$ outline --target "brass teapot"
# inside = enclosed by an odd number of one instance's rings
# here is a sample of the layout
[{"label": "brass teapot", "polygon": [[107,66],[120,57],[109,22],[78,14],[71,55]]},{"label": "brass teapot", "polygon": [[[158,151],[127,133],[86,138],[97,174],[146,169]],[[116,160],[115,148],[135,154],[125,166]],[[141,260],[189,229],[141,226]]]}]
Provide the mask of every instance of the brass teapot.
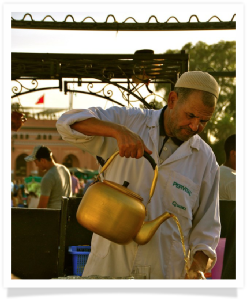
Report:
[{"label": "brass teapot", "polygon": [[[99,180],[101,172],[104,172],[109,165],[119,152],[117,151],[111,156],[102,168],[98,176],[98,180],[89,186],[79,205],[76,216],[78,223],[93,232],[109,240],[118,244],[127,244],[133,240],[140,245],[146,244],[152,237],[158,228],[164,221],[173,216],[171,213],[166,212],[152,221],[144,222],[144,220],[146,213],[146,208],[142,202],[143,198],[127,188],[129,183],[125,182],[121,185],[114,182],[105,180],[101,181]],[[158,175],[158,168],[152,157],[146,152],[144,152],[144,156],[151,164],[154,170],[154,176],[149,196],[148,204],[153,196]]]}]

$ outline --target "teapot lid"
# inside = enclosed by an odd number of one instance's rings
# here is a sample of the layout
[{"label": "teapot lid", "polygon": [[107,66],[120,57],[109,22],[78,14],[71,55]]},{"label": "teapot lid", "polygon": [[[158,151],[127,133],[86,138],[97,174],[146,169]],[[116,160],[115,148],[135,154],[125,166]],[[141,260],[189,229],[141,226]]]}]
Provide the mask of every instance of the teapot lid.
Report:
[{"label": "teapot lid", "polygon": [[104,180],[103,183],[116,189],[123,193],[124,193],[132,197],[141,201],[143,201],[143,198],[138,194],[127,188],[126,187],[114,182],[106,180]]}]

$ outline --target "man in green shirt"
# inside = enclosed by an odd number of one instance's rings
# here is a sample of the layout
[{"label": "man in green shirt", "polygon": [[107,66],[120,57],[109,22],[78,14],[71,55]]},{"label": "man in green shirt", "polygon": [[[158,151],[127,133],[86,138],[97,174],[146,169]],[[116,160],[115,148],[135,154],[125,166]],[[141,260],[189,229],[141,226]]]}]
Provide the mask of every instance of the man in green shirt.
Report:
[{"label": "man in green shirt", "polygon": [[40,171],[45,172],[41,182],[41,186],[39,204],[37,208],[42,208],[61,209],[61,200],[63,196],[67,197],[72,196],[72,186],[70,173],[68,169],[63,165],[56,163],[53,158],[51,150],[48,147],[41,145],[34,147],[33,153],[29,156],[25,157],[25,161],[29,162],[33,161]]}]

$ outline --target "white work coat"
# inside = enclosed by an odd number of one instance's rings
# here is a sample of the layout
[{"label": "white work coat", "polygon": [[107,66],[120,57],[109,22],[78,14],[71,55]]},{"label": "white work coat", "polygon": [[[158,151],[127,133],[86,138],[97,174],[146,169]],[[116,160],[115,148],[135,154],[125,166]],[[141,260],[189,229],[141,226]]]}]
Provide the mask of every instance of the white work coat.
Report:
[{"label": "white work coat", "polygon": [[[99,107],[86,110],[72,110],[63,114],[57,122],[57,129],[64,140],[94,155],[100,156],[106,160],[118,149],[116,140],[110,137],[92,136],[87,136],[70,128],[70,124],[93,117],[106,121],[117,123],[125,126],[139,135],[147,146],[152,152],[152,156],[158,166],[159,174],[154,194],[148,207],[146,221],[153,220],[165,212],[170,212],[177,216],[182,228],[186,250],[186,254],[192,257],[196,251],[202,251],[213,260],[212,267],[217,259],[215,250],[219,240],[220,232],[218,182],[219,184],[219,167],[211,149],[197,134],[185,142],[168,158],[161,165],[158,157],[159,129],[159,119],[161,110],[145,110],[137,108],[113,107],[105,110]],[[151,265],[151,279],[183,279],[185,275],[185,265],[184,256],[177,225],[173,219],[169,217],[158,229],[150,241],[145,245],[137,245],[134,241],[126,245],[119,245],[93,233],[91,251],[83,276],[95,275],[119,277],[129,275],[135,265]],[[126,180],[130,183],[128,188],[137,193],[144,199],[143,204],[147,203],[154,172],[148,161],[144,158],[139,159],[125,158],[117,156],[105,172],[105,179],[121,184]]]}]

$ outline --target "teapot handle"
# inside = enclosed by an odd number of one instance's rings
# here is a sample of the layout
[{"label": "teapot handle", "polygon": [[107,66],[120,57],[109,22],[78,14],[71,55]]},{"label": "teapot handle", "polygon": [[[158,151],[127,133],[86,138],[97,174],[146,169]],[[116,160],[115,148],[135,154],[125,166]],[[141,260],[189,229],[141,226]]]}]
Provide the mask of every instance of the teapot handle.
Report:
[{"label": "teapot handle", "polygon": [[[150,192],[149,197],[148,203],[147,203],[148,205],[153,195],[155,188],[158,176],[158,168],[156,163],[152,157],[145,151],[144,152],[144,156],[150,163],[154,171],[154,177],[152,183]],[[99,175],[105,171],[109,165],[113,160],[119,153],[119,151],[116,151],[107,161],[104,165],[99,173]]]},{"label": "teapot handle", "polygon": [[157,165],[155,161],[152,157],[153,156],[149,155],[145,150],[144,152],[144,156],[150,163],[154,171]]}]

